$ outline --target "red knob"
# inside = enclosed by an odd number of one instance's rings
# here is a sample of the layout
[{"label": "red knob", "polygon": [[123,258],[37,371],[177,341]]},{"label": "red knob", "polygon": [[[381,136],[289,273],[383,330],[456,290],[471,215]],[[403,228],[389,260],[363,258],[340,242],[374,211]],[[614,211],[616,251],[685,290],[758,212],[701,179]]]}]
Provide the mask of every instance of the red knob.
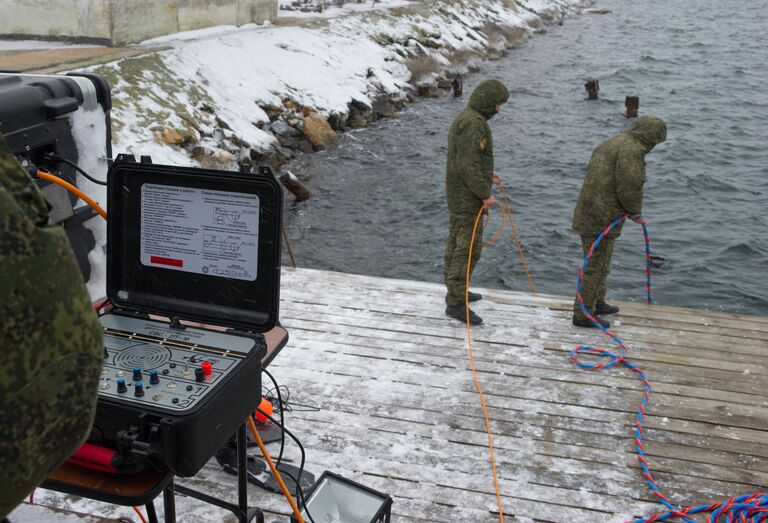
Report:
[{"label": "red knob", "polygon": [[203,372],[205,376],[208,376],[212,374],[212,363],[207,361],[201,363],[201,365]]}]

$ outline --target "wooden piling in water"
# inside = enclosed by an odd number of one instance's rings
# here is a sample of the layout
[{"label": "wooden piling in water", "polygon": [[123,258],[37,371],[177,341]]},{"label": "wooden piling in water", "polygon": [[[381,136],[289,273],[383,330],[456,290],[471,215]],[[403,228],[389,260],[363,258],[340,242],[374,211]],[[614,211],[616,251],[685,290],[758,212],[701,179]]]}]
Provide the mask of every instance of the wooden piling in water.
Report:
[{"label": "wooden piling in water", "polygon": [[590,79],[585,84],[585,88],[588,94],[588,100],[597,100],[599,96],[599,82],[594,79]]},{"label": "wooden piling in water", "polygon": [[626,118],[634,118],[638,116],[639,102],[639,96],[626,96],[625,100],[626,114]]},{"label": "wooden piling in water", "polygon": [[280,182],[295,196],[297,201],[301,201],[309,199],[311,195],[311,193],[307,187],[299,181],[299,180],[294,174],[289,171],[287,171],[279,177]]}]

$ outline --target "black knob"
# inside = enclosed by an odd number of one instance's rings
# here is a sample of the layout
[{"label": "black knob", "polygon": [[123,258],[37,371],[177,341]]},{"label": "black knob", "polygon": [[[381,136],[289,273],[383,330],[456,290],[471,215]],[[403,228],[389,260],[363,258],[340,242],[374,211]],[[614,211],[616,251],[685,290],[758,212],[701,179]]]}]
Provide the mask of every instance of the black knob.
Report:
[{"label": "black knob", "polygon": [[200,382],[204,381],[204,372],[202,368],[196,368],[195,371],[195,377],[196,381]]},{"label": "black knob", "polygon": [[149,374],[150,376],[150,384],[158,384],[160,382],[157,370],[151,370]]},{"label": "black knob", "polygon": [[127,387],[124,379],[120,378],[118,379],[117,380],[117,392],[120,393],[124,393],[127,391]]},{"label": "black knob", "polygon": [[143,385],[141,381],[136,381],[134,384],[134,396],[139,397],[143,396],[144,392]]},{"label": "black knob", "polygon": [[133,381],[141,381],[142,379],[142,373],[141,368],[137,367],[134,367],[133,372]]}]

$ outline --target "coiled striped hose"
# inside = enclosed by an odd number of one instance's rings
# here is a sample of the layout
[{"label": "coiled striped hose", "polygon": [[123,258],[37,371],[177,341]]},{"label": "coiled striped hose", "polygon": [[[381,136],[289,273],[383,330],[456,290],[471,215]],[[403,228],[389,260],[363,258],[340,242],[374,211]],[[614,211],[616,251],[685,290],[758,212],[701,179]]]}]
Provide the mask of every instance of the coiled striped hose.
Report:
[{"label": "coiled striped hose", "polygon": [[[584,257],[583,265],[579,269],[576,294],[578,305],[590,321],[615,343],[619,346],[618,354],[588,345],[580,345],[571,351],[569,355],[570,361],[581,368],[597,371],[621,364],[628,368],[638,376],[643,384],[644,388],[641,402],[637,411],[634,430],[635,448],[643,475],[653,494],[668,510],[657,513],[649,517],[637,519],[626,523],[652,523],[679,519],[688,523],[699,523],[689,516],[699,514],[710,513],[708,523],[768,523],[768,493],[757,493],[732,497],[728,501],[695,507],[681,508],[675,505],[661,492],[652,476],[649,463],[644,451],[643,422],[651,391],[651,385],[644,372],[626,359],[626,353],[629,348],[627,344],[597,321],[587,309],[584,304],[581,293],[581,285],[589,260],[605,235],[628,218],[642,225],[645,243],[646,263],[647,302],[652,304],[651,285],[651,253],[646,221],[639,215],[623,214],[601,232]],[[596,364],[583,362],[579,356],[584,354],[601,357],[608,360]]]}]

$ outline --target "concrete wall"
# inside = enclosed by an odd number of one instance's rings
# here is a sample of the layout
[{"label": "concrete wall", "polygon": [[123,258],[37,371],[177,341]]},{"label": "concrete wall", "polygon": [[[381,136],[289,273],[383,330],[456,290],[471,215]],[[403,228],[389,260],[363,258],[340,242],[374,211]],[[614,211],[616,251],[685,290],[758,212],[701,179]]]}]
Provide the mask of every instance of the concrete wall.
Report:
[{"label": "concrete wall", "polygon": [[0,0],[0,35],[29,35],[41,37],[48,36],[74,38],[82,37],[109,40],[111,35],[111,18],[109,0]]},{"label": "concrete wall", "polygon": [[0,35],[29,36],[92,40],[99,40],[116,45],[135,43],[146,39],[178,32],[220,25],[241,25],[275,20],[277,16],[277,0],[0,0]]}]

